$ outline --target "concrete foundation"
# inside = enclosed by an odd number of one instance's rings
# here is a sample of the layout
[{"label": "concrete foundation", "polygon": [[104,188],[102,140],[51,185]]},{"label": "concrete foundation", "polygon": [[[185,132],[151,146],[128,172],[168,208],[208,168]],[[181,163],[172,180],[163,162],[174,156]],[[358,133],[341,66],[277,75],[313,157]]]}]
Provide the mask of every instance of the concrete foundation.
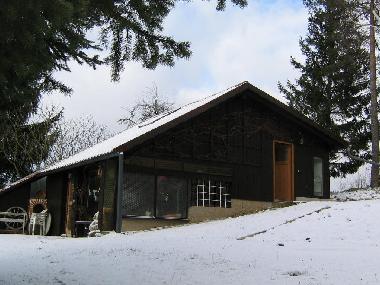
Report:
[{"label": "concrete foundation", "polygon": [[331,201],[331,199],[327,199],[312,197],[296,197],[296,201],[304,202],[313,201]]},{"label": "concrete foundation", "polygon": [[163,227],[169,227],[181,225],[190,223],[188,222],[190,221],[185,219],[177,220],[166,220],[162,219],[146,218],[123,218],[122,223],[122,227],[121,231],[123,232],[130,231],[139,231],[146,230]]},{"label": "concrete foundation", "polygon": [[252,201],[232,199],[232,208],[204,207],[190,207],[188,211],[188,219],[176,220],[169,220],[149,218],[124,218],[122,222],[122,232],[129,231],[139,231],[162,227],[168,227],[192,223],[197,223],[205,221],[221,219],[231,217],[235,217],[247,214],[250,214],[274,207],[287,206],[282,204],[270,202]]},{"label": "concrete foundation", "polygon": [[190,207],[188,213],[188,218],[190,221],[195,223],[210,220],[220,219],[230,217],[234,217],[254,213],[273,207],[273,202],[250,201],[246,200],[232,199],[231,208],[206,207]]}]

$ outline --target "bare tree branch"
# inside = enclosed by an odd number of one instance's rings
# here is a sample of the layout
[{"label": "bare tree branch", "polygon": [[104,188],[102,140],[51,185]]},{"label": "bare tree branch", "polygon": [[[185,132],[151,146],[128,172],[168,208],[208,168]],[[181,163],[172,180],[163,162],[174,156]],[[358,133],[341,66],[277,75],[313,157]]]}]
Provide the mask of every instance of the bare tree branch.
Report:
[{"label": "bare tree branch", "polygon": [[52,147],[48,157],[44,162],[46,166],[51,165],[59,161],[69,157],[79,152],[105,140],[112,135],[107,126],[98,124],[90,114],[86,116],[83,116],[78,119],[62,120],[56,130],[58,134],[57,140]]},{"label": "bare tree branch", "polygon": [[147,88],[147,90],[144,97],[138,100],[136,104],[128,110],[127,108],[128,115],[124,118],[118,120],[119,123],[127,125],[127,127],[131,127],[137,124],[145,121],[148,119],[163,113],[165,113],[173,110],[175,104],[164,98],[161,97],[158,91],[158,87],[154,84],[152,88]]}]

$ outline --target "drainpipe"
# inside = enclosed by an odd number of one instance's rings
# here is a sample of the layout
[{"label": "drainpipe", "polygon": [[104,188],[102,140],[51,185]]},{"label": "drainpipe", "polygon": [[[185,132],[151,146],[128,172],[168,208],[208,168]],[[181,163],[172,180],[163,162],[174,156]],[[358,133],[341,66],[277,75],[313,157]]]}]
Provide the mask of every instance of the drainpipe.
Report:
[{"label": "drainpipe", "polygon": [[115,230],[118,234],[119,233],[121,232],[122,224],[122,214],[121,210],[122,204],[122,193],[124,169],[124,156],[122,151],[118,156],[118,181],[117,186],[116,215],[116,225]]}]

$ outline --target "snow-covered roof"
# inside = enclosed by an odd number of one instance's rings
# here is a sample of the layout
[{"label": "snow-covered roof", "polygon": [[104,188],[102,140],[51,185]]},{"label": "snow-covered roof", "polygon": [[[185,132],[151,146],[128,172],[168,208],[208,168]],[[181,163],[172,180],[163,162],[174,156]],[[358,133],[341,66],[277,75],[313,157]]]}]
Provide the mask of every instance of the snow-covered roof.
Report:
[{"label": "snow-covered roof", "polygon": [[174,120],[202,106],[236,88],[244,84],[246,82],[242,82],[223,91],[190,103],[163,114],[158,115],[132,127],[123,131],[112,137],[85,150],[78,153],[51,166],[40,172],[50,172],[50,171],[62,168],[99,157],[116,152],[116,148],[137,138]]},{"label": "snow-covered roof", "polygon": [[318,130],[326,136],[339,141],[339,139],[335,138],[302,115],[297,112],[293,109],[252,85],[248,82],[244,81],[225,90],[212,95],[190,103],[175,109],[169,112],[161,114],[123,131],[108,139],[57,163],[45,169],[30,175],[11,184],[7,187],[1,190],[0,193],[5,190],[27,181],[35,177],[39,177],[45,175],[50,172],[54,172],[60,169],[72,167],[80,163],[84,163],[87,161],[95,161],[103,159],[107,156],[113,155],[117,155],[119,152],[118,148],[125,145],[134,140],[150,133],[171,123],[184,117],[189,114],[197,114],[197,110],[201,112],[208,109],[204,105],[211,106],[218,103],[220,99],[229,98],[247,89],[254,91],[257,95],[287,111],[302,121]]}]

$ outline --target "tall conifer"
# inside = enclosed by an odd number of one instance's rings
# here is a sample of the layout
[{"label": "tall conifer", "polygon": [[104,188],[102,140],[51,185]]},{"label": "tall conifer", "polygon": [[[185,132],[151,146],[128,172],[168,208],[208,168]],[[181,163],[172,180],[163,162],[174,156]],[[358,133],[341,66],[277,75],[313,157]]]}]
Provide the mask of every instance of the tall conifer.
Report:
[{"label": "tall conifer", "polygon": [[[369,53],[367,48],[368,36],[362,28],[361,16],[357,7],[357,1],[337,0],[303,0],[309,12],[308,25],[308,35],[300,40],[300,47],[305,59],[303,63],[291,57],[291,64],[300,72],[300,76],[295,83],[288,81],[286,85],[279,84],[280,91],[284,93],[290,105],[303,113],[320,125],[333,133],[341,136],[349,142],[353,154],[366,158],[370,158],[369,143],[371,137],[369,108],[370,104],[369,87]],[[339,155],[331,155],[331,175],[336,176],[349,173],[354,173],[363,162],[346,159],[338,159]]]}]

